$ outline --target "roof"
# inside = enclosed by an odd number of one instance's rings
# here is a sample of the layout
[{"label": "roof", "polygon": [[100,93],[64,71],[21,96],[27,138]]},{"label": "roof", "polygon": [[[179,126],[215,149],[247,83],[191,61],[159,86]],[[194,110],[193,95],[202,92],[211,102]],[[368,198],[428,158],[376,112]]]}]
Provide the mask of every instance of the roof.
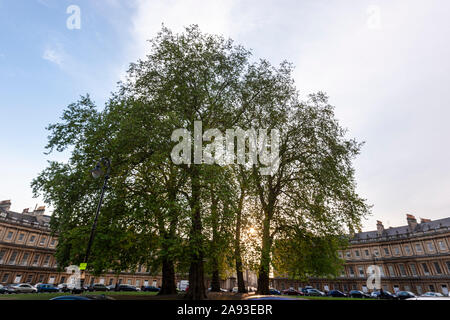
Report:
[{"label": "roof", "polygon": [[7,210],[4,208],[0,207],[0,211],[1,217],[15,221],[15,222],[27,224],[44,226],[45,227],[49,227],[49,223],[51,217],[47,215],[35,215],[28,213],[19,213],[12,211]]},{"label": "roof", "polygon": [[[381,236],[383,237],[387,237],[401,235],[405,235],[418,232],[434,231],[443,228],[450,228],[450,217],[446,218],[436,220],[418,223],[413,230],[408,225],[397,227],[393,227],[384,229]],[[355,234],[353,240],[361,240],[379,238],[378,231],[373,231],[361,232]]]}]

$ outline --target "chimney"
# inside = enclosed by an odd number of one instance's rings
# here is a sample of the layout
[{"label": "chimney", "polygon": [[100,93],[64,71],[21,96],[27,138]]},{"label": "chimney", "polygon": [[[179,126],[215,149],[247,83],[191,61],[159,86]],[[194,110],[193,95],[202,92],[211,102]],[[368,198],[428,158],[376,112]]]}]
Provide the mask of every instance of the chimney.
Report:
[{"label": "chimney", "polygon": [[11,201],[9,200],[4,200],[0,202],[0,208],[2,208],[7,211],[9,211],[11,206]]},{"label": "chimney", "polygon": [[421,218],[421,223],[430,222],[431,222],[431,219]]},{"label": "chimney", "polygon": [[39,206],[41,207],[37,207],[34,211],[34,213],[33,211],[34,215],[43,215],[45,211],[45,206]]},{"label": "chimney", "polygon": [[29,208],[25,208],[25,210],[24,208],[22,214],[25,214],[29,212]]},{"label": "chimney", "polygon": [[378,236],[381,236],[384,230],[384,226],[383,226],[382,222],[377,220],[377,232]]},{"label": "chimney", "polygon": [[417,225],[417,221],[415,217],[412,215],[408,214],[406,215],[407,217],[407,222],[409,227],[411,231],[414,231]]}]

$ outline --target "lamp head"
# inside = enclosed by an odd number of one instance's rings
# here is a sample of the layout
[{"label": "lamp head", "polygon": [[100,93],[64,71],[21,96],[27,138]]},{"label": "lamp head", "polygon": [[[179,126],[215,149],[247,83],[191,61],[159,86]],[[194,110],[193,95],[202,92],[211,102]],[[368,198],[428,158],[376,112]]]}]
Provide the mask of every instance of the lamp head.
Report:
[{"label": "lamp head", "polygon": [[103,169],[102,171],[100,162],[98,162],[94,169],[91,171],[92,177],[96,179],[102,176],[103,174]]}]

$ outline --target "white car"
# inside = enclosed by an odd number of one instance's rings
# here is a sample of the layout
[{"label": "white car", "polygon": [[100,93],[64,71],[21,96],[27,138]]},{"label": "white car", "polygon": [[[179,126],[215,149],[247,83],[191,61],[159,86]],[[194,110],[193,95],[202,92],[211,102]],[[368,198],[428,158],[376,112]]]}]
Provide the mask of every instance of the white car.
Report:
[{"label": "white car", "polygon": [[421,295],[423,297],[444,297],[443,294],[436,292],[427,292]]},{"label": "white car", "polygon": [[36,293],[37,291],[37,289],[31,285],[29,284],[21,283],[23,284],[19,284],[13,285],[13,288],[17,290],[17,293]]}]

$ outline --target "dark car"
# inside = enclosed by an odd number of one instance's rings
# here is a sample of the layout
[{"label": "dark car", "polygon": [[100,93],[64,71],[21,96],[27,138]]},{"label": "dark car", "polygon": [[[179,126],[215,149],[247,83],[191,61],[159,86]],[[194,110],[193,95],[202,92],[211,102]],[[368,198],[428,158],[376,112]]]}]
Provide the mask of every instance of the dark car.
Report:
[{"label": "dark car", "polygon": [[306,286],[303,288],[301,288],[300,292],[304,294],[302,295],[306,295],[309,289],[313,289],[313,287],[311,286]]},{"label": "dark car", "polygon": [[0,288],[0,293],[5,294],[11,294],[18,293],[17,289],[11,284],[6,284],[8,285],[2,286],[1,290]]},{"label": "dark car", "polygon": [[143,291],[152,292],[159,292],[160,290],[160,288],[153,286],[143,286],[141,290]]},{"label": "dark car", "polygon": [[118,288],[118,291],[138,291],[138,289],[134,286],[126,284],[120,284]]},{"label": "dark car", "polygon": [[14,294],[19,293],[19,292],[15,286],[14,284],[8,284],[4,286],[5,292],[7,294]]},{"label": "dark car", "polygon": [[359,290],[351,290],[349,293],[349,297],[354,298],[369,298],[370,296],[370,295],[363,292]]},{"label": "dark car", "polygon": [[413,293],[408,291],[399,291],[396,295],[398,299],[402,300],[410,298],[414,298],[417,296]]},{"label": "dark car", "polygon": [[4,294],[8,292],[7,291],[6,288],[2,285],[0,285],[0,294]]},{"label": "dark car", "polygon": [[269,294],[272,295],[281,295],[281,292],[278,290],[274,288],[270,288],[269,290]]},{"label": "dark car", "polygon": [[313,289],[315,288],[311,289],[307,289],[307,291],[306,295],[309,296],[325,296],[325,293],[317,289]]},{"label": "dark car", "polygon": [[104,291],[109,291],[108,287],[103,284],[94,284],[90,286],[89,286],[87,290],[91,292],[96,291],[101,291],[106,292]]},{"label": "dark car", "polygon": [[376,297],[377,299],[381,299],[394,300],[398,299],[397,297],[388,291],[384,291],[385,290],[381,291],[376,291],[372,293],[372,297]]},{"label": "dark car", "polygon": [[49,292],[59,292],[59,289],[51,284],[38,284],[36,288],[38,293]]},{"label": "dark car", "polygon": [[332,290],[328,292],[328,296],[333,297],[346,297],[347,295],[342,292],[338,290]]},{"label": "dark car", "polygon": [[288,288],[290,289],[283,290],[282,293],[284,295],[303,295],[302,293],[292,288]]}]

